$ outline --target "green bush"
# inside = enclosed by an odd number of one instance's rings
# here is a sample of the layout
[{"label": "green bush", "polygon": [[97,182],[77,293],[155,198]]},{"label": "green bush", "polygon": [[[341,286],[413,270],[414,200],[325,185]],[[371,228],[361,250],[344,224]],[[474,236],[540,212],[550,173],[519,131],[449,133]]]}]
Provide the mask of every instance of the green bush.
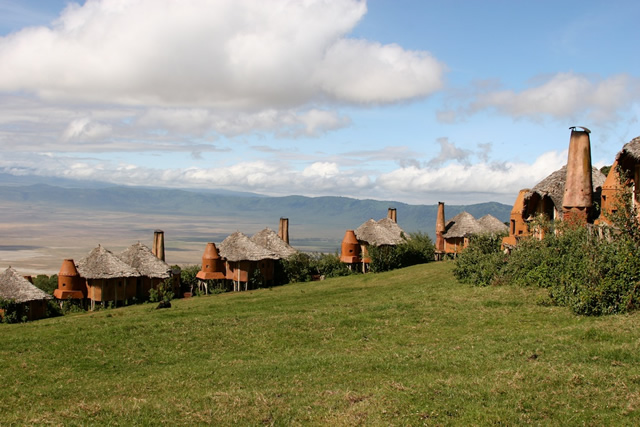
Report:
[{"label": "green bush", "polygon": [[460,281],[483,286],[491,284],[509,284],[521,286],[535,286],[548,289],[548,299],[544,302],[570,308],[574,313],[584,315],[597,315],[621,313],[637,309],[640,305],[640,226],[635,208],[627,201],[616,213],[613,226],[588,226],[559,222],[555,231],[548,229],[542,241],[532,237],[521,240],[509,256],[502,256],[499,250],[499,242],[481,236],[472,238],[469,247],[460,254],[453,272]]},{"label": "green bush", "polygon": [[53,295],[54,290],[58,288],[58,276],[55,274],[51,276],[43,275],[42,274],[36,276],[33,281],[34,286],[35,286],[47,293]]},{"label": "green bush", "polygon": [[307,282],[312,280],[314,276],[323,276],[326,278],[344,276],[353,274],[346,264],[341,262],[338,254],[331,254],[317,253],[311,254],[299,252],[279,262],[280,267],[276,269],[279,283],[284,283]]},{"label": "green bush", "polygon": [[16,303],[14,299],[6,299],[0,298],[0,308],[3,312],[0,321],[3,323],[16,323],[21,321],[19,314],[20,314],[20,304]]},{"label": "green bush", "polygon": [[406,267],[413,265],[421,264],[433,261],[435,254],[435,248],[433,243],[428,234],[419,231],[415,232],[409,233],[409,238],[402,244],[397,246],[400,252],[401,266]]},{"label": "green bush", "polygon": [[171,301],[174,297],[173,286],[173,280],[171,277],[166,279],[155,288],[150,289],[149,294],[149,302],[167,302]]},{"label": "green bush", "polygon": [[334,254],[328,254],[320,253],[313,256],[317,273],[318,274],[323,276],[326,278],[346,276],[354,273],[348,268],[347,264],[341,262],[339,254],[337,252]]},{"label": "green bush", "polygon": [[285,259],[281,260],[281,264],[283,268],[284,276],[284,280],[289,283],[302,282],[306,282],[311,281],[312,275],[316,273],[315,263],[311,255],[302,252],[298,252]]},{"label": "green bush", "polygon": [[400,255],[400,251],[397,246],[388,246],[369,246],[367,249],[370,260],[369,267],[369,271],[373,273],[388,271],[400,268],[402,265]]},{"label": "green bush", "polygon": [[183,291],[191,292],[195,292],[198,288],[198,280],[196,276],[202,267],[199,265],[190,265],[185,267],[181,269],[180,275],[181,287]]},{"label": "green bush", "polygon": [[469,246],[458,255],[453,272],[456,278],[462,282],[472,284],[479,286],[487,286],[492,284],[499,271],[505,266],[506,260],[506,256],[501,250],[501,244],[504,234],[495,235],[489,234],[471,236]]},{"label": "green bush", "polygon": [[368,253],[370,260],[369,268],[371,272],[381,272],[429,262],[434,260],[435,249],[432,241],[427,234],[420,232],[411,233],[402,243],[395,246],[381,246],[377,247],[373,246],[368,246]]}]

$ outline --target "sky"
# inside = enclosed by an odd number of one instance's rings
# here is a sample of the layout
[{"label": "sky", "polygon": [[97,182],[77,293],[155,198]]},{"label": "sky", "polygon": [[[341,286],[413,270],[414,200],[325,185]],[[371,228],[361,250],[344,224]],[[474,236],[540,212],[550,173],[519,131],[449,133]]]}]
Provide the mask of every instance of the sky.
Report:
[{"label": "sky", "polygon": [[512,204],[520,188],[529,188],[566,163],[571,126],[587,126],[591,131],[592,160],[595,166],[610,165],[624,144],[640,134],[640,60],[637,29],[640,1],[559,1],[257,0],[89,0],[82,2],[59,0],[0,0],[0,173],[103,181],[119,185],[221,189],[273,195],[339,196],[399,201],[414,204],[499,202]]}]

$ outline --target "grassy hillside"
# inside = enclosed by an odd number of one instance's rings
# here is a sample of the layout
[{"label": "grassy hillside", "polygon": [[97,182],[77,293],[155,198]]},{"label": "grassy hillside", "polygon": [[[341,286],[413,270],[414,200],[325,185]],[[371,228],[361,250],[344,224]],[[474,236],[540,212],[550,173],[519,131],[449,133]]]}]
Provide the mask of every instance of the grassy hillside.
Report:
[{"label": "grassy hillside", "polygon": [[638,424],[640,400],[640,334],[637,315],[587,318],[573,316],[565,309],[536,305],[540,290],[503,287],[474,288],[457,283],[451,276],[451,263],[434,263],[383,274],[349,277],[235,294],[226,294],[176,301],[170,310],[155,310],[151,304],[15,325],[0,325],[0,379],[0,413],[3,424],[138,424],[161,423],[187,425],[199,423],[254,425],[263,424],[293,424],[382,425],[524,423],[565,424]]}]

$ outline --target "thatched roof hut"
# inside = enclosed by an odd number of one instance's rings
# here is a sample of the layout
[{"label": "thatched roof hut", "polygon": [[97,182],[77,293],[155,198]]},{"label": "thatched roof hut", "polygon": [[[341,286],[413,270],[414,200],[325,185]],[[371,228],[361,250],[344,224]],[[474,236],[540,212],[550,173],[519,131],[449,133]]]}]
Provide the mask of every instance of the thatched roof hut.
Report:
[{"label": "thatched roof hut", "polygon": [[265,248],[257,244],[244,234],[240,232],[235,232],[229,236],[220,244],[219,253],[222,257],[229,261],[235,262],[240,261],[259,261],[265,259],[279,259],[280,257],[273,251]]},{"label": "thatched roof hut", "polygon": [[447,222],[445,227],[446,231],[443,236],[446,239],[467,237],[473,234],[481,234],[485,232],[483,228],[473,216],[467,212],[463,211]]},{"label": "thatched roof hut", "polygon": [[489,214],[488,214],[477,220],[477,221],[483,229],[484,233],[495,234],[505,233],[508,232],[508,226],[501,221],[495,217]]},{"label": "thatched roof hut", "polygon": [[[567,167],[566,165],[551,174],[537,184],[524,196],[526,211],[530,214],[536,211],[536,207],[531,205],[533,200],[534,205],[537,201],[547,197],[551,200],[555,208],[558,212],[562,212],[562,206],[566,181]],[[593,202],[599,202],[599,195],[606,178],[597,168],[592,167],[592,179],[594,194]]]},{"label": "thatched roof hut", "polygon": [[620,152],[616,156],[616,161],[620,162],[620,161],[628,158],[633,160],[636,163],[640,162],[640,135],[629,142],[625,144]]},{"label": "thatched roof hut", "polygon": [[139,277],[140,273],[137,270],[115,256],[112,252],[100,245],[88,253],[88,255],[77,263],[77,269],[81,276],[86,279],[104,279],[134,277]]},{"label": "thatched roof hut", "polygon": [[250,240],[260,246],[274,253],[281,259],[283,258],[287,258],[297,253],[297,251],[287,243],[274,231],[269,228],[265,228],[252,236]]},{"label": "thatched roof hut", "polygon": [[358,241],[367,243],[374,246],[393,245],[397,245],[401,243],[405,240],[405,233],[392,219],[384,218],[377,222],[372,219],[368,220],[355,230],[355,234]]},{"label": "thatched roof hut", "polygon": [[139,272],[143,276],[151,278],[165,279],[170,277],[171,267],[165,262],[154,255],[150,248],[143,244],[138,242],[117,255],[119,259]]},{"label": "thatched roof hut", "polygon": [[7,300],[13,300],[18,303],[24,303],[32,301],[45,300],[52,299],[52,296],[38,288],[31,283],[10,266],[0,276],[0,298]]}]

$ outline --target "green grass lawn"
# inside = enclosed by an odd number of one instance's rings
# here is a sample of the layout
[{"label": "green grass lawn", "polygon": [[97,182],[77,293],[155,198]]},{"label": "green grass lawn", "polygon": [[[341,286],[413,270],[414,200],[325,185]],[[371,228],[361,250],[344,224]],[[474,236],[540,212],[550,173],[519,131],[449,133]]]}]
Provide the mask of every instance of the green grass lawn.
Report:
[{"label": "green grass lawn", "polygon": [[547,424],[631,425],[640,423],[640,331],[638,314],[594,318],[576,317],[566,309],[536,305],[544,290],[507,287],[476,288],[458,283],[452,276],[450,261],[413,267],[393,272],[341,278],[233,294],[225,294],[174,301],[172,309],[158,310],[150,304],[12,325],[0,325],[0,424],[198,424],[285,425],[289,424],[386,425],[524,423]]}]

